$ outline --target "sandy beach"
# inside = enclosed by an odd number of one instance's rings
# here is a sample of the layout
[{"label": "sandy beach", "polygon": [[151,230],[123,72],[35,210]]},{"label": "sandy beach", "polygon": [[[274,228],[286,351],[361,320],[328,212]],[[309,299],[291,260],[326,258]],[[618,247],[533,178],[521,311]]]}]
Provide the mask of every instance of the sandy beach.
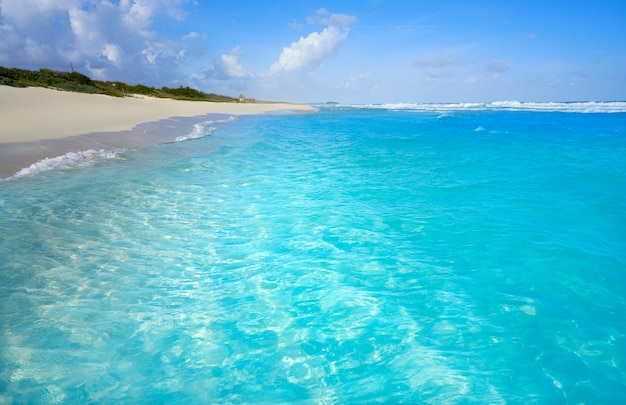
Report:
[{"label": "sandy beach", "polygon": [[114,134],[120,131],[130,131],[139,124],[161,120],[173,117],[193,117],[211,114],[245,115],[284,111],[313,112],[314,108],[310,106],[284,103],[221,103],[137,97],[118,98],[109,96],[67,92],[37,87],[19,88],[0,85],[0,178],[7,177],[41,159],[54,157],[73,150],[84,150],[73,142],[62,141],[80,135],[99,133],[98,144],[101,146],[109,133],[111,140],[117,138],[115,142],[110,142],[108,147],[132,147],[156,142],[144,142],[137,138],[137,133],[125,140]]}]

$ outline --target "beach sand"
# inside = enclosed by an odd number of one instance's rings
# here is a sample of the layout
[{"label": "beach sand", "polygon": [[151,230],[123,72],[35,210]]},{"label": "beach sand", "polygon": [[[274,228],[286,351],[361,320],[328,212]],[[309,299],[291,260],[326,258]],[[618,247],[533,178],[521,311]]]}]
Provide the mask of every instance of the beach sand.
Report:
[{"label": "beach sand", "polygon": [[311,112],[315,110],[312,106],[284,103],[221,103],[137,97],[118,98],[109,96],[67,92],[37,87],[17,88],[0,85],[0,178],[9,177],[17,171],[45,158],[51,158],[73,151],[86,150],[94,147],[107,148],[131,147],[157,143],[168,140],[152,132],[142,139],[141,133],[132,130],[140,124],[178,117],[196,117],[210,114],[239,115],[259,114],[284,111]]}]

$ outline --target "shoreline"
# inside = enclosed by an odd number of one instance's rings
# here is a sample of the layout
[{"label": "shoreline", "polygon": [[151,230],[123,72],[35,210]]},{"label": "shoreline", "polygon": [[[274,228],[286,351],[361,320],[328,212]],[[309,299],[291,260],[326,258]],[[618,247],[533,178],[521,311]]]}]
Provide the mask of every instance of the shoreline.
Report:
[{"label": "shoreline", "polygon": [[172,141],[176,136],[187,135],[195,123],[237,116],[271,113],[308,113],[316,111],[314,107],[300,104],[278,103],[223,103],[137,97],[116,98],[109,96],[67,92],[37,87],[17,88],[0,85],[0,120],[3,124],[0,128],[0,179],[5,179],[30,166],[47,158],[55,158],[71,152],[124,149],[152,145]]}]

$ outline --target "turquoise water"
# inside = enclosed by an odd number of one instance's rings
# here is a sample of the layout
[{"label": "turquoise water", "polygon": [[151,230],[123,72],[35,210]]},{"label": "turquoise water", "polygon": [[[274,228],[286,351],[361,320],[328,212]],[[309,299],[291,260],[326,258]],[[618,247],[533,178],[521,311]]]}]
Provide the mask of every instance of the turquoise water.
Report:
[{"label": "turquoise water", "polygon": [[212,125],[202,138],[112,153],[99,160],[88,154],[76,164],[0,182],[0,403],[290,403],[313,404],[410,403],[626,403],[626,114],[472,110],[425,111],[335,107],[309,115],[257,116]]}]

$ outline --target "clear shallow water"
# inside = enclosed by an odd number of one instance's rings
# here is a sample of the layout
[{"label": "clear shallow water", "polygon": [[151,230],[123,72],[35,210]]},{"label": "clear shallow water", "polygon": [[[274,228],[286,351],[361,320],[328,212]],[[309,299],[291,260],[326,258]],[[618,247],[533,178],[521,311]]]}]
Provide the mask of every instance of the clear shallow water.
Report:
[{"label": "clear shallow water", "polygon": [[76,169],[51,171],[0,183],[0,402],[91,403],[375,403],[618,403],[626,400],[626,114],[493,111],[419,112],[340,108],[302,116],[251,117],[216,125],[209,137],[116,153],[112,159]]}]

